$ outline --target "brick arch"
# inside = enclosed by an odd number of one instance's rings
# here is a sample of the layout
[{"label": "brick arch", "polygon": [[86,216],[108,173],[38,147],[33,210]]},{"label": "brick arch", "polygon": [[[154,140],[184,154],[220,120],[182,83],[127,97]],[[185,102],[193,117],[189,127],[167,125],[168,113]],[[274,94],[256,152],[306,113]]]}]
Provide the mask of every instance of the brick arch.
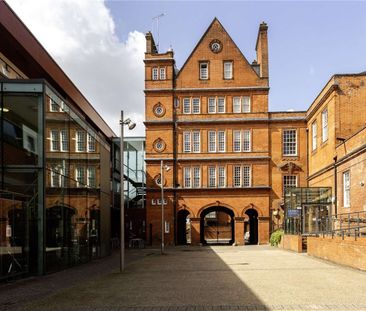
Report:
[{"label": "brick arch", "polygon": [[262,210],[254,205],[255,204],[249,204],[248,206],[244,207],[243,211],[242,209],[241,217],[245,217],[246,213],[246,211],[250,209],[254,209],[258,214],[258,217],[262,217],[263,215]]},{"label": "brick arch", "polygon": [[197,213],[196,217],[199,218],[201,217],[201,214],[205,209],[213,207],[218,206],[224,207],[232,211],[234,215],[234,217],[239,217],[239,215],[236,210],[236,209],[229,205],[221,202],[219,201],[215,201],[217,202],[210,203],[200,208]]},{"label": "brick arch", "polygon": [[195,217],[195,215],[192,210],[188,207],[184,205],[184,206],[181,207],[176,211],[177,215],[180,211],[185,210],[189,212],[190,213],[190,217],[193,218]]}]

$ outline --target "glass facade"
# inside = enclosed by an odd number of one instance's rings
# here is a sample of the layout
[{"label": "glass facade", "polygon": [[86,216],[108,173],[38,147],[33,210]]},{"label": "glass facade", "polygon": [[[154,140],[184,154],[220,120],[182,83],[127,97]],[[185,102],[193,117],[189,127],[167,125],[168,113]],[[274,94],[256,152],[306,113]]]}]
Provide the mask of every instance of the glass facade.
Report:
[{"label": "glass facade", "polygon": [[285,233],[290,234],[317,234],[321,232],[328,231],[330,228],[331,220],[331,188],[322,188],[314,187],[304,188],[298,187],[296,188],[286,188],[284,197],[285,199]]},{"label": "glass facade", "polygon": [[27,80],[21,82],[1,82],[1,102],[0,119],[1,123],[0,142],[1,166],[0,195],[0,278],[6,278],[19,273],[34,273],[41,274],[62,269],[69,266],[85,262],[101,255],[108,253],[111,194],[110,183],[110,145],[91,125],[45,82],[34,83]]},{"label": "glass facade", "polygon": [[[146,225],[145,202],[146,186],[145,163],[145,137],[124,137],[124,179],[125,217],[125,229],[126,245],[129,245],[129,240],[133,238],[138,238],[145,239]],[[119,239],[120,203],[120,147],[120,138],[113,139],[114,155],[113,181],[114,197],[112,223],[112,235],[115,239]]]}]

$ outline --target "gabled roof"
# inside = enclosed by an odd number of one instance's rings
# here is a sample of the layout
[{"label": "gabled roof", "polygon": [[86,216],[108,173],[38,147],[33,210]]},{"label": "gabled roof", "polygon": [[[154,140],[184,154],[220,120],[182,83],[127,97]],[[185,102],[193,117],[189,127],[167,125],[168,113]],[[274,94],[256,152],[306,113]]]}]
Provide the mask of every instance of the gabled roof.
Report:
[{"label": "gabled roof", "polygon": [[218,23],[219,25],[222,29],[229,39],[234,45],[240,53],[243,58],[248,65],[256,76],[259,78],[258,74],[253,68],[244,55],[238,47],[235,42],[231,37],[229,34],[218,19],[219,18],[215,17],[194,48],[186,60],[181,69],[180,69],[176,78],[178,78],[180,74],[184,71],[184,68],[196,51],[215,23]]}]

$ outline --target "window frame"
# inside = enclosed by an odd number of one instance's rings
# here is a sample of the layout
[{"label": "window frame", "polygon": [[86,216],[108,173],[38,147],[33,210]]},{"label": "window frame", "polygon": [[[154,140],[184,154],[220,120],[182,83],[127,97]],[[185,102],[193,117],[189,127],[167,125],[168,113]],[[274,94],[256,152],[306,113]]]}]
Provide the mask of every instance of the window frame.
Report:
[{"label": "window frame", "polygon": [[[59,134],[60,136],[59,130],[55,129],[50,129],[50,150],[51,152],[55,152],[60,151],[60,139]],[[54,148],[55,147],[57,148]]]},{"label": "window frame", "polygon": [[[87,168],[87,184],[88,188],[96,188],[96,175],[97,177],[96,171],[96,167],[92,166],[88,167]],[[90,182],[91,178],[91,174],[92,176],[94,173],[94,178],[92,180],[94,179],[94,183],[92,185]],[[93,172],[93,174],[90,173]]]},{"label": "window frame", "polygon": [[317,148],[317,121],[315,121],[317,120],[313,121],[311,125],[312,137],[312,151],[315,151]]},{"label": "window frame", "polygon": [[[183,109],[183,114],[191,114],[192,110],[191,103],[191,98],[189,97],[184,97],[183,100],[182,111]],[[188,108],[186,111],[186,107]]]},{"label": "window frame", "polygon": [[[241,109],[242,113],[251,113],[251,96],[247,95],[241,97]],[[246,106],[246,101],[245,103],[244,99],[248,99],[247,104]],[[246,109],[244,108],[248,107],[248,109]]]},{"label": "window frame", "polygon": [[[226,166],[222,165],[219,165],[217,168],[217,187],[220,188],[225,188],[226,186]],[[223,183],[221,183],[222,178],[223,178]],[[221,172],[223,172],[223,177],[221,174]]]},{"label": "window frame", "polygon": [[[192,149],[192,141],[191,132],[189,131],[183,131],[183,153],[190,153]],[[188,147],[189,145],[189,148],[185,148]],[[186,139],[189,138],[188,140]]]},{"label": "window frame", "polygon": [[[217,132],[213,130],[209,130],[207,133],[208,137],[208,151],[209,153],[213,153],[217,152]],[[210,134],[213,134],[213,141],[211,141],[211,137]],[[215,148],[211,148],[212,145]]]},{"label": "window frame", "polygon": [[[351,177],[350,170],[346,170],[348,171],[344,171],[342,175],[343,183],[343,207],[346,208],[350,208],[351,198]],[[346,179],[346,175],[348,178],[348,183],[347,185]]]},{"label": "window frame", "polygon": [[[200,61],[199,64],[199,80],[209,80],[209,62],[207,61]],[[202,68],[203,70],[202,66],[205,65],[206,65],[206,73],[205,77],[202,73],[203,73]]]},{"label": "window frame", "polygon": [[[233,61],[229,60],[225,60],[224,62],[223,60],[223,79],[226,80],[233,80]],[[225,75],[227,74],[226,65],[227,65],[229,64],[231,65],[230,68],[230,75],[228,76]]]},{"label": "window frame", "polygon": [[[196,153],[200,153],[201,147],[200,149],[201,142],[200,135],[200,131],[192,131],[191,134],[191,152]],[[195,134],[196,135],[197,135],[196,137],[198,137],[198,149],[196,149]]]},{"label": "window frame", "polygon": [[[224,97],[218,96],[217,99],[217,110],[216,108],[217,113],[226,113],[226,98]],[[220,101],[221,99],[223,104],[222,108],[223,106],[223,111],[220,111]]]},{"label": "window frame", "polygon": [[192,188],[192,177],[191,175],[192,171],[190,166],[185,166],[183,169],[183,184],[184,188]]},{"label": "window frame", "polygon": [[[285,190],[288,188],[293,188],[298,186],[298,175],[291,174],[287,174],[282,176],[282,185],[283,197],[285,194]],[[287,178],[291,178],[289,177],[294,177],[295,181],[295,186],[286,186],[285,179]]]},{"label": "window frame", "polygon": [[[252,145],[251,130],[247,129],[246,129],[242,131],[242,151],[245,152],[251,152],[252,150]],[[247,150],[246,148],[246,142],[248,146]],[[246,133],[248,133],[248,136],[246,137]],[[246,140],[247,137],[248,139],[248,143]]]},{"label": "window frame", "polygon": [[[217,110],[216,108],[217,102],[217,98],[215,97],[208,97],[207,104],[207,112],[210,114],[215,114]],[[213,100],[213,107],[212,105],[210,106],[210,100]],[[212,107],[214,108],[213,111],[210,111],[210,107]]]},{"label": "window frame", "polygon": [[166,80],[166,67],[159,67],[159,80]]},{"label": "window frame", "polygon": [[154,81],[160,80],[159,79],[159,67],[152,67],[151,79]]},{"label": "window frame", "polygon": [[[85,130],[76,130],[75,139],[75,152],[80,152],[78,153],[85,152],[86,152],[86,134]],[[82,151],[81,148],[79,151],[79,146],[83,145]],[[82,141],[80,141],[80,137],[83,137]],[[78,135],[81,134],[82,132],[82,135]]]},{"label": "window frame", "polygon": [[322,127],[322,143],[324,143],[328,140],[329,136],[328,127],[328,108],[324,108],[321,113]]},{"label": "window frame", "polygon": [[[217,142],[216,144],[217,152],[224,153],[222,152],[226,152],[226,131],[222,130],[218,130],[216,136]],[[223,141],[220,140],[220,134],[223,134],[221,138],[223,138]],[[223,146],[223,148],[220,147]]]},{"label": "window frame", "polygon": [[[63,152],[68,152],[69,150],[69,131],[65,129],[61,129],[60,132],[60,151]],[[63,147],[67,146],[66,147],[66,148]],[[65,138],[67,139],[62,139]],[[64,134],[66,135],[63,135]]]},{"label": "window frame", "polygon": [[[298,143],[297,135],[297,131],[298,130],[294,129],[287,128],[282,130],[282,155],[288,157],[294,156],[298,156],[298,146],[297,141]],[[285,142],[285,137],[287,132],[294,132],[295,134],[295,142],[288,142],[290,141]],[[295,149],[294,153],[286,153],[286,147],[285,149],[286,144],[292,144],[290,143],[295,144]],[[286,146],[289,147],[289,145]]]},{"label": "window frame", "polygon": [[[208,188],[216,188],[217,186],[217,171],[216,166],[208,166],[207,171],[208,169],[208,173],[207,175],[208,179],[208,183],[207,184]],[[210,174],[213,173],[213,175]],[[213,183],[210,182],[213,181]]]},{"label": "window frame", "polygon": [[[201,112],[201,102],[199,97],[193,97],[191,100],[191,113],[194,114],[200,114]],[[195,107],[195,99],[196,100],[197,100],[196,104],[199,103],[197,104],[199,105]],[[195,109],[196,108],[198,107],[198,110],[199,111],[195,111]]]}]

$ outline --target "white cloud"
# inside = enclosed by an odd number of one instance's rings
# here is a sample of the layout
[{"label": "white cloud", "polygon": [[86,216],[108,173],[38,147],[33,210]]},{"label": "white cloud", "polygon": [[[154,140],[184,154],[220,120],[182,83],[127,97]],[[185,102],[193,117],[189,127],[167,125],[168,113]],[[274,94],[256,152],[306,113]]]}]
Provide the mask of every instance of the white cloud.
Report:
[{"label": "white cloud", "polygon": [[7,2],[80,90],[116,133],[119,133],[119,122],[120,110],[123,109],[126,117],[134,118],[138,124],[134,130],[127,135],[144,135],[144,126],[142,122],[144,118],[144,66],[143,62],[145,45],[144,34],[136,31],[130,33],[126,42],[121,42],[115,32],[115,24],[104,0],[39,0],[35,1],[23,0],[7,0]]}]

